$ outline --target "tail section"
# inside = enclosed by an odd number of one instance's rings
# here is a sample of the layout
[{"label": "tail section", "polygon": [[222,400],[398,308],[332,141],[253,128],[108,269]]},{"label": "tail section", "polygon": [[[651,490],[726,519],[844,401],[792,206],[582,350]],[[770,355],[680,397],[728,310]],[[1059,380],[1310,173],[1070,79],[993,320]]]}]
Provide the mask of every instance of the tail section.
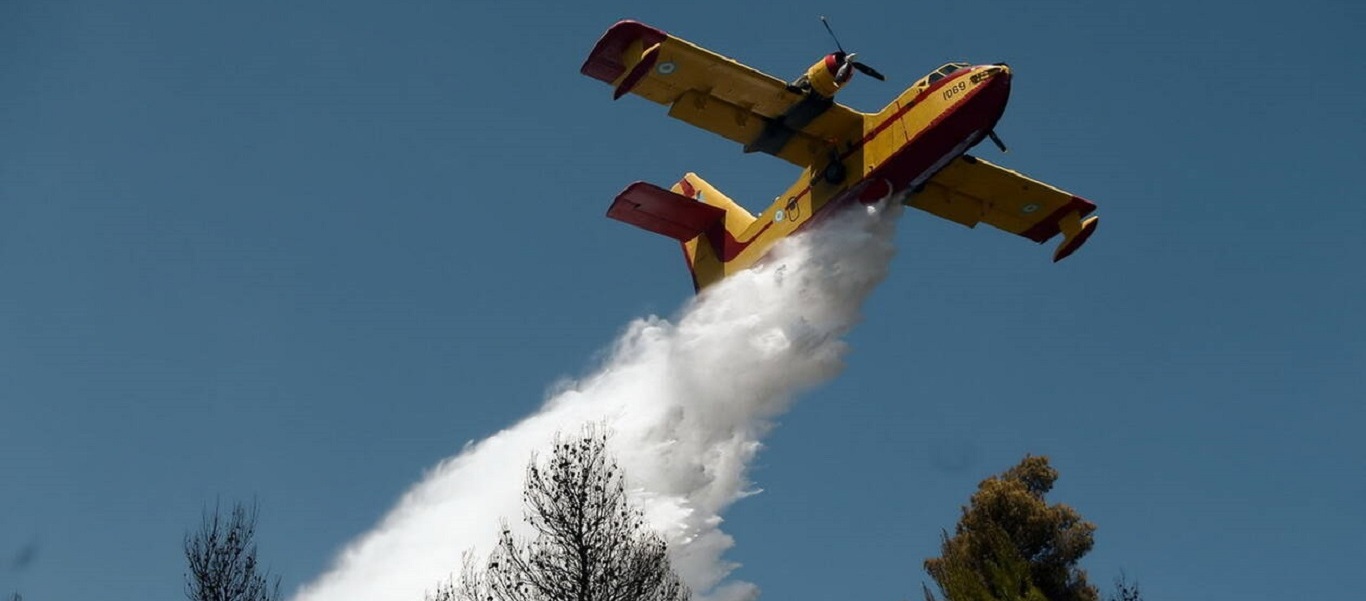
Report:
[{"label": "tail section", "polygon": [[607,216],[680,241],[693,279],[695,290],[699,291],[728,275],[728,249],[734,246],[736,238],[756,220],[749,212],[693,173],[688,173],[668,191],[643,181],[632,184],[620,193],[608,211]]},{"label": "tail section", "polygon": [[607,213],[608,217],[628,223],[649,231],[685,242],[693,239],[708,230],[720,227],[725,217],[724,210],[696,202],[691,198],[666,190],[645,182],[637,182],[630,185],[617,196]]},{"label": "tail section", "polygon": [[693,240],[684,242],[683,249],[694,282],[695,290],[700,291],[704,288],[722,279],[733,271],[727,263],[731,257],[729,250],[736,246],[736,240],[755,220],[755,216],[694,173],[689,172],[672,188],[677,192],[692,197],[698,201],[725,210],[724,228],[717,231],[707,232]]}]

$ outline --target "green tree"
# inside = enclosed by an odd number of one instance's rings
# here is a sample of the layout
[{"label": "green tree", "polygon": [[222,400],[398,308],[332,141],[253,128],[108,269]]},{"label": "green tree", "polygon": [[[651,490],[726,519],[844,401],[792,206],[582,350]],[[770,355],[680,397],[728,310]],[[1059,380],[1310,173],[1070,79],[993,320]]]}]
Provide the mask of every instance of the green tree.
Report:
[{"label": "green tree", "polygon": [[254,504],[249,508],[238,502],[225,517],[216,505],[212,514],[205,513],[198,531],[185,537],[184,548],[189,570],[186,574],[186,597],[192,601],[278,601],[280,580],[278,576],[273,578],[257,562],[257,548],[254,540],[258,512]]},{"label": "green tree", "polygon": [[607,434],[587,427],[579,438],[567,439],[556,437],[550,459],[542,466],[534,455],[528,469],[524,494],[525,518],[536,534],[529,542],[516,538],[505,521],[496,547],[482,567],[467,554],[461,580],[444,583],[426,597],[430,601],[686,601],[691,595],[669,563],[665,542],[647,527],[640,511],[629,506],[621,470],[607,450]]},{"label": "green tree", "polygon": [[[1026,456],[1021,463],[1002,474],[983,481],[963,511],[953,536],[944,533],[940,556],[926,560],[925,567],[947,601],[1099,601],[1100,595],[1077,563],[1093,546],[1094,524],[1083,520],[1077,511],[1063,504],[1048,505],[1044,497],[1052,488],[1059,475],[1044,456]],[[928,600],[934,599],[927,586],[924,591]]]}]

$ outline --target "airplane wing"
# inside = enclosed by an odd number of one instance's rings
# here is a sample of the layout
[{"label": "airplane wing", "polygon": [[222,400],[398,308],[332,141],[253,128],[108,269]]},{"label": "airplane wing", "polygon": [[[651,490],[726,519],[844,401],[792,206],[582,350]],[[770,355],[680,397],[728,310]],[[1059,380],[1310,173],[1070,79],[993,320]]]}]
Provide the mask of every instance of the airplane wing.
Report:
[{"label": "airplane wing", "polygon": [[774,155],[804,168],[826,159],[833,142],[847,142],[862,136],[862,114],[820,96],[789,91],[784,81],[643,24],[627,20],[613,25],[600,39],[581,68],[581,73],[615,86],[615,98],[629,92],[670,107],[668,115],[745,145],[748,152],[759,151]]},{"label": "airplane wing", "polygon": [[983,222],[1008,232],[1042,243],[1060,233],[1064,234],[1064,241],[1054,253],[1054,262],[1059,261],[1078,249],[1089,237],[1098,223],[1098,218],[1082,219],[1097,208],[1089,201],[1044,183],[969,155],[963,155],[950,163],[926,183],[924,189],[906,199],[906,204],[969,227]]}]

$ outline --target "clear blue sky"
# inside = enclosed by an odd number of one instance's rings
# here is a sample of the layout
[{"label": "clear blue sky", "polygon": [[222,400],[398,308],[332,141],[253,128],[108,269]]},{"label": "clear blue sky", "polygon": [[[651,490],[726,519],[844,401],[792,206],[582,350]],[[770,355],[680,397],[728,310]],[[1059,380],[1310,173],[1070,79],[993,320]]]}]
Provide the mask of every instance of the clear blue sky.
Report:
[{"label": "clear blue sky", "polygon": [[1013,151],[980,154],[1097,201],[1103,224],[1085,250],[1055,266],[1044,248],[987,228],[973,231],[909,211],[900,227],[894,273],[869,302],[844,374],[784,415],[752,475],[765,493],[739,502],[727,516],[740,578],[763,586],[766,599],[893,601],[918,597],[922,564],[979,480],[1031,453],[1050,455],[1063,476],[1054,494],[1100,526],[1087,566],[1102,584],[1124,569],[1154,599],[1355,598],[1366,536],[1366,344],[1365,209],[1361,184],[1366,10],[1357,2],[791,2],[763,4],[600,2],[125,2],[9,0],[0,4],[0,477],[0,594],[20,590],[27,600],[180,598],[182,534],[216,498],[260,500],[262,558],[284,575],[287,590],[314,577],[432,464],[534,410],[557,377],[581,373],[631,317],[675,311],[691,289],[676,247],[601,216],[615,191],[637,178],[666,184],[691,169],[755,209],[797,176],[794,168],[666,118],[662,108],[634,98],[612,103],[609,88],[577,73],[594,40],[617,18],[634,17],[785,78],[830,49],[816,16],[828,13],[846,45],[890,77],[885,85],[862,77],[841,98],[856,109],[873,110],[944,61],[1010,62],[1016,73],[1011,104],[998,130]]}]

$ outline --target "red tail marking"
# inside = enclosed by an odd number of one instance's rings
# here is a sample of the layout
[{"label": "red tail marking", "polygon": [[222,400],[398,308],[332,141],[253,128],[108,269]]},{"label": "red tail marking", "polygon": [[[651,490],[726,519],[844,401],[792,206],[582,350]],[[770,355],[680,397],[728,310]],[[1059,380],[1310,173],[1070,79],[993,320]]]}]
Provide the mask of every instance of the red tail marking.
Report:
[{"label": "red tail marking", "polygon": [[617,196],[607,213],[608,217],[684,242],[690,240],[722,223],[725,217],[725,210],[661,188],[645,182],[637,182],[630,185]]}]

